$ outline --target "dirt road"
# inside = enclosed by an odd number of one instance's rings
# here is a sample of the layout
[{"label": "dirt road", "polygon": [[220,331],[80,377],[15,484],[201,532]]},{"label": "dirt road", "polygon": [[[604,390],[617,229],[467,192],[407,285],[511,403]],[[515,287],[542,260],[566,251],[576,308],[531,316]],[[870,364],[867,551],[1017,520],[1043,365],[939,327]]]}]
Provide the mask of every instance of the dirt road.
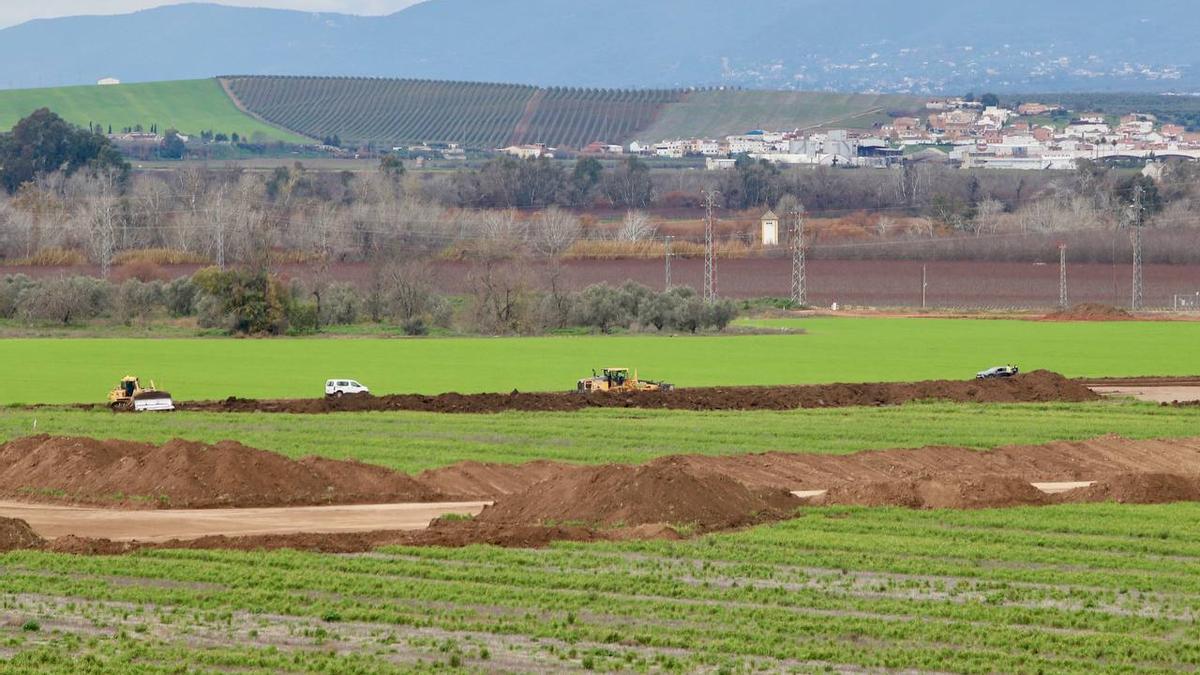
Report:
[{"label": "dirt road", "polygon": [[459,502],[232,509],[192,509],[137,511],[59,506],[0,501],[0,517],[18,518],[27,522],[39,536],[50,538],[71,535],[120,541],[165,541],[171,539],[193,539],[210,535],[238,536],[271,534],[364,532],[378,530],[417,530],[426,528],[432,519],[448,514],[477,515],[489,502]]},{"label": "dirt road", "polygon": [[1095,386],[1090,388],[1095,392],[1103,396],[1116,398],[1129,397],[1144,401],[1160,403],[1187,402],[1200,401],[1200,385],[1190,386],[1164,386],[1137,385],[1133,386]]}]

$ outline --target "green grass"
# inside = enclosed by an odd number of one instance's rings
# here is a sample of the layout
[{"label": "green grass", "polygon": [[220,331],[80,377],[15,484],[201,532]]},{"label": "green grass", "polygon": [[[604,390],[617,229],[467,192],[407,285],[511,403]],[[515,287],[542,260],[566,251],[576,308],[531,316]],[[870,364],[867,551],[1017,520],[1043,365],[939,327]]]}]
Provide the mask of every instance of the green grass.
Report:
[{"label": "green grass", "polygon": [[324,380],[335,376],[363,380],[376,393],[568,390],[593,368],[620,365],[638,368],[643,377],[668,380],[682,386],[813,383],[972,377],[978,369],[1013,361],[1026,370],[1048,368],[1070,376],[1200,374],[1200,323],[1176,322],[1055,323],[1011,320],[824,318],[755,322],[758,326],[800,327],[808,334],[720,336],[592,336],[524,338],[226,340],[222,339],[15,339],[0,341],[0,354],[6,385],[0,393],[0,403],[57,403],[101,401],[120,376],[131,373],[156,382],[182,400],[242,397],[314,397],[322,394]]},{"label": "green grass", "polygon": [[674,138],[722,138],[727,135],[744,133],[749,130],[788,131],[793,129],[831,124],[835,126],[854,128],[870,128],[874,123],[887,120],[886,112],[895,109],[916,109],[920,104],[918,99],[903,96],[885,95],[739,90],[692,92],[682,102],[668,104],[649,128],[636,134],[638,139],[649,142]]},{"label": "green grass", "polygon": [[[807,509],[798,518],[774,525],[682,542],[638,542],[558,545],[546,550],[391,548],[371,556],[340,556],[286,552],[159,551],[120,557],[91,557],[22,552],[0,555],[5,621],[0,628],[0,669],[126,672],[152,667],[215,670],[362,672],[459,667],[476,670],[542,671],[571,668],[759,672],[850,670],[969,672],[1158,672],[1195,669],[1200,663],[1200,632],[1193,618],[1200,610],[1200,530],[1180,525],[1200,520],[1200,504],[1153,506],[1101,504],[959,512],[845,508]],[[20,630],[33,620],[40,631]]]},{"label": "green grass", "polygon": [[1200,408],[1172,408],[1142,403],[1102,402],[1083,404],[913,404],[899,407],[723,412],[632,410],[590,410],[573,413],[507,413],[495,415],[457,415],[401,412],[304,415],[223,413],[178,413],[167,415],[115,415],[106,411],[0,409],[0,441],[37,432],[161,442],[177,437],[206,442],[231,439],[296,458],[312,454],[341,459],[356,459],[412,473],[465,460],[514,463],[542,459],[582,463],[643,462],[658,456],[685,453],[716,454],[781,451],[841,454],[875,448],[951,445],[979,448],[1083,439],[1109,433],[1134,438],[1185,437],[1200,434]]},{"label": "green grass", "polygon": [[259,133],[270,139],[298,143],[310,142],[302,137],[258,121],[238,109],[215,79],[125,84],[114,86],[80,86],[0,91],[0,129],[7,130],[36,109],[47,107],[70,122],[86,128],[89,123],[101,125],[106,131],[110,125],[115,132],[140,124],[147,130],[155,123],[162,131],[174,127],[186,134],[197,134],[205,129],[230,134],[235,132],[249,140]]}]

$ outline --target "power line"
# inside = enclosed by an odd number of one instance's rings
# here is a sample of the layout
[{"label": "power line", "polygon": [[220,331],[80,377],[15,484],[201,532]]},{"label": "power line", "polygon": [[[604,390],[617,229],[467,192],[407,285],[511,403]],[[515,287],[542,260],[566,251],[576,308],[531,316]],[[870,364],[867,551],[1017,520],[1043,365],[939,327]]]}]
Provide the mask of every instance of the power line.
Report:
[{"label": "power line", "polygon": [[1064,310],[1068,307],[1067,284],[1067,246],[1064,242],[1059,244],[1060,259],[1059,307]]},{"label": "power line", "polygon": [[703,192],[706,212],[705,223],[705,259],[703,295],[704,302],[710,304],[716,301],[716,293],[714,237],[714,223],[713,212],[716,199],[719,194],[717,190],[711,189]]},{"label": "power line", "polygon": [[672,252],[671,245],[674,237],[669,235],[664,238],[665,276],[664,291],[670,290],[672,284],[671,273],[671,264]]},{"label": "power line", "polygon": [[797,203],[792,212],[794,219],[791,244],[792,256],[791,303],[795,306],[803,306],[807,304],[806,293],[804,231],[803,206]]},{"label": "power line", "polygon": [[1138,311],[1141,307],[1143,299],[1142,248],[1142,230],[1144,209],[1143,202],[1143,187],[1140,183],[1134,186],[1133,201],[1130,210],[1131,224],[1133,228],[1131,235],[1133,240],[1133,270],[1131,308]]}]

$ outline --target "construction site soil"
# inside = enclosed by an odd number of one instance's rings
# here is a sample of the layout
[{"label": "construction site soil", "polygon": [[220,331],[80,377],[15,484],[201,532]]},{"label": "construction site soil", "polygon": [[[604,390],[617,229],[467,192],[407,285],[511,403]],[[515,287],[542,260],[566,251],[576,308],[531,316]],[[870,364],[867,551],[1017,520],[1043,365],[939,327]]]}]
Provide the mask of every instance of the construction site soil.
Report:
[{"label": "construction site soil", "polygon": [[126,441],[40,435],[17,439],[0,445],[0,497],[24,500],[76,503],[126,508],[204,508],[441,501],[443,497],[405,474],[374,465],[312,457],[296,460],[228,440],[212,445],[176,439],[161,445]]},{"label": "construction site soil", "polygon": [[[495,500],[475,518],[438,519],[423,531],[398,531],[381,522],[379,531],[331,534],[301,533],[219,536],[160,542],[118,542],[69,536],[43,541],[21,521],[0,518],[0,549],[33,548],[79,553],[120,553],[143,548],[294,548],[331,552],[365,551],[384,545],[460,546],[477,543],[535,548],[559,540],[585,541],[639,538],[670,538],[747,526],[791,517],[805,505],[841,504],[919,508],[983,508],[1103,501],[1137,503],[1200,500],[1200,438],[1132,441],[1115,436],[986,450],[938,446],[861,452],[842,456],[781,452],[723,456],[679,455],[659,458],[640,465],[582,466],[541,461],[523,465],[463,463],[411,476],[354,463],[305,460],[298,462],[228,442],[210,446],[173,441],[162,446],[39,436],[16,440],[0,447],[0,470],[4,490],[29,501],[59,501],[89,495],[96,501],[115,490],[160,494],[173,505],[251,502],[256,505],[323,503],[342,498],[373,502],[440,498]],[[172,461],[145,462],[141,468],[168,467],[176,482],[138,477],[136,459],[174,454]],[[1093,482],[1090,486],[1054,494],[1042,493],[1031,482]],[[138,501],[109,499],[112,506],[143,506]],[[802,499],[791,492],[825,491]]]},{"label": "construction site soil", "polygon": [[678,389],[670,392],[635,392],[579,394],[574,392],[445,394],[432,395],[402,394],[379,396],[364,394],[346,395],[338,398],[259,400],[231,397],[221,401],[178,403],[178,408],[185,411],[299,413],[308,414],[361,411],[409,411],[451,413],[495,413],[509,411],[563,412],[595,408],[647,408],[685,410],[786,410],[790,409],[896,405],[918,400],[945,400],[957,402],[1012,402],[1089,401],[1099,397],[1084,385],[1049,371],[1039,370],[1013,377],[984,380],[936,380],[917,382],[864,383],[766,387],[752,386]]}]

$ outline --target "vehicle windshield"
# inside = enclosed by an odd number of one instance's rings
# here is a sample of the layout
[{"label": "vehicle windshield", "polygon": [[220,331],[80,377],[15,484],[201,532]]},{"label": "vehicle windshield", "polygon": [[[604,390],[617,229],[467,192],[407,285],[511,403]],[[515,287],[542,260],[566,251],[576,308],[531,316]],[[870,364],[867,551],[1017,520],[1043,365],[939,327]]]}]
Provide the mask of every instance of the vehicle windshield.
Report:
[{"label": "vehicle windshield", "polygon": [[360,387],[363,386],[356,381],[351,381],[350,384],[350,386],[356,387]]}]

